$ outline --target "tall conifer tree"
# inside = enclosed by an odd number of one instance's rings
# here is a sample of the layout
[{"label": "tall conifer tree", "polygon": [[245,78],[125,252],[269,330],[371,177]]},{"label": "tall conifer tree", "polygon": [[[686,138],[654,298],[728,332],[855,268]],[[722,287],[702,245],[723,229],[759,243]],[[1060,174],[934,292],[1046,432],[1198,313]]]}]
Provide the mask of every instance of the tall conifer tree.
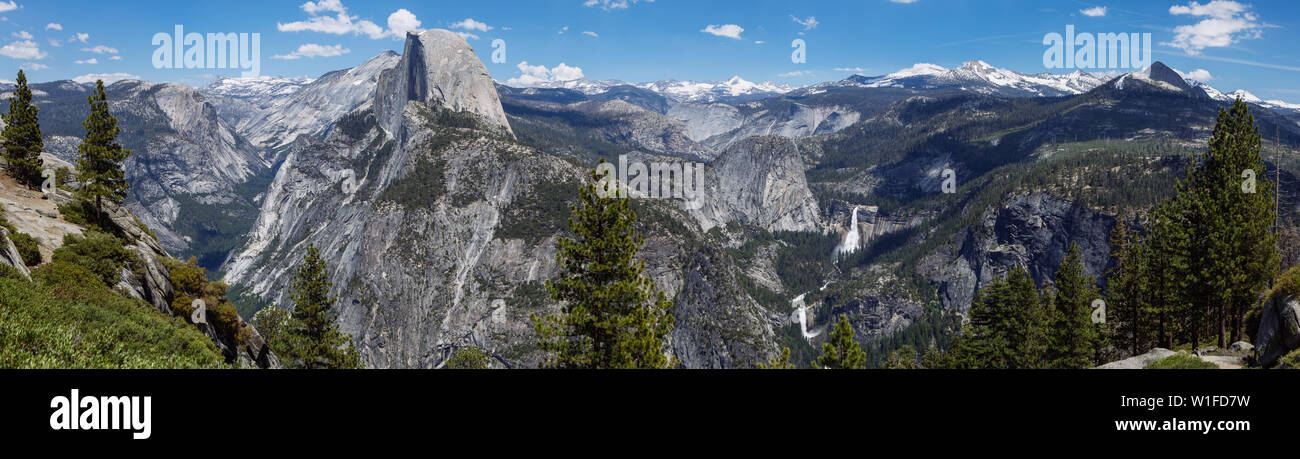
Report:
[{"label": "tall conifer tree", "polygon": [[[576,239],[559,238],[556,257],[561,272],[546,284],[552,299],[563,303],[561,315],[542,318],[534,314],[530,317],[539,336],[539,348],[550,354],[546,365],[558,368],[670,368],[677,364],[665,354],[665,341],[673,327],[672,304],[644,273],[645,262],[636,258],[644,239],[634,227],[636,217],[628,197],[600,196],[594,183],[579,189],[579,205],[571,206],[569,225]],[[600,180],[594,170],[590,173],[594,182]]]},{"label": "tall conifer tree", "polygon": [[43,146],[43,140],[38,121],[38,108],[31,103],[33,95],[24,72],[19,70],[13,95],[9,101],[9,112],[2,117],[5,125],[1,135],[4,141],[4,157],[8,173],[20,183],[36,189],[42,182],[42,170],[43,162],[40,157]]}]

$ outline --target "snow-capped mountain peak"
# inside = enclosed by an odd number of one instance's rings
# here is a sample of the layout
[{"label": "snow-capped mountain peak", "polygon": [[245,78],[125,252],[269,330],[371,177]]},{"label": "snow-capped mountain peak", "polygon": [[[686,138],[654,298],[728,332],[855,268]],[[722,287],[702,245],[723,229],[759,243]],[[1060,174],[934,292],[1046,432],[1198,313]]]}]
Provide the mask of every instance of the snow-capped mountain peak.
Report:
[{"label": "snow-capped mountain peak", "polygon": [[1016,97],[1031,96],[1056,96],[1080,94],[1104,83],[1103,77],[1080,71],[1068,74],[1053,74],[1049,73],[1025,74],[996,67],[982,60],[969,60],[958,68],[948,69],[931,63],[920,63],[880,77],[866,77],[856,75],[830,86],[886,87],[916,89],[958,88],[982,93]]}]

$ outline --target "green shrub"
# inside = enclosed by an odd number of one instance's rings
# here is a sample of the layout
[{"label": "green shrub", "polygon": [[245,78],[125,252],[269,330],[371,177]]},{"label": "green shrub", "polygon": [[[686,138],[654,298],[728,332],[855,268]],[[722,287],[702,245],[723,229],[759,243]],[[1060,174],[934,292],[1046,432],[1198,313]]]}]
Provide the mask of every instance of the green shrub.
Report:
[{"label": "green shrub", "polygon": [[168,317],[138,299],[122,297],[100,283],[98,276],[83,267],[64,262],[55,261],[32,270],[35,283],[0,277],[0,368],[226,368],[223,355],[208,338],[179,319]]},{"label": "green shrub", "polygon": [[21,280],[25,279],[19,271],[14,267],[4,263],[0,263],[0,279],[12,279]]},{"label": "green shrub", "polygon": [[1144,369],[1218,369],[1217,365],[1213,363],[1205,361],[1194,355],[1184,352],[1177,353],[1149,364]]},{"label": "green shrub", "polygon": [[96,276],[104,285],[113,286],[119,282],[121,269],[129,262],[136,261],[135,255],[123,246],[122,241],[111,235],[91,230],[82,235],[69,234],[64,236],[63,246],[56,250],[53,255],[53,260],[84,267]]},{"label": "green shrub", "polygon": [[9,233],[9,239],[13,242],[24,262],[29,267],[33,267],[41,264],[43,260],[38,244],[34,238],[28,234],[16,232]]},{"label": "green shrub", "polygon": [[490,364],[489,356],[480,348],[473,346],[467,346],[459,349],[448,359],[445,367],[449,369],[490,369]]},{"label": "green shrub", "polygon": [[1278,361],[1276,368],[1283,369],[1300,369],[1300,350],[1296,350],[1287,354],[1280,359]]}]

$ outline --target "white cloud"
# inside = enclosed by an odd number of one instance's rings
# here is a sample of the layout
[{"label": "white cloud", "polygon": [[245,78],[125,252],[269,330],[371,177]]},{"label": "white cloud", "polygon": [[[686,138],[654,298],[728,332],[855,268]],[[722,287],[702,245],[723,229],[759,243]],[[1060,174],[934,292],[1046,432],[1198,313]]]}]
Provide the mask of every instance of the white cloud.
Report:
[{"label": "white cloud", "polygon": [[1101,6],[1095,6],[1093,7],[1079,10],[1081,14],[1091,17],[1102,17],[1106,16],[1107,12],[1107,7]]},{"label": "white cloud", "polygon": [[93,83],[98,80],[103,80],[105,84],[110,84],[121,80],[134,79],[141,79],[138,75],[123,73],[93,73],[76,77],[72,79],[74,82],[82,84],[89,83]]},{"label": "white cloud", "polygon": [[45,26],[45,30],[59,30],[59,31],[63,30],[63,27],[58,23],[49,23]]},{"label": "white cloud", "polygon": [[555,67],[549,69],[543,65],[529,65],[526,61],[518,63],[517,68],[522,72],[520,76],[507,80],[506,85],[517,87],[527,87],[536,86],[543,83],[575,80],[585,78],[581,68],[561,63]]},{"label": "white cloud", "polygon": [[587,35],[593,37],[598,37],[600,36],[596,33],[591,31],[583,31],[582,34]]},{"label": "white cloud", "polygon": [[487,32],[495,28],[482,22],[476,21],[471,18],[466,18],[463,20],[454,22],[449,25],[449,28],[457,28],[469,31]]},{"label": "white cloud", "polygon": [[744,29],[743,27],[733,24],[727,24],[723,25],[709,25],[700,31],[717,36],[740,40]]},{"label": "white cloud", "polygon": [[[621,9],[627,9],[630,4],[638,3],[638,0],[587,0],[582,4],[587,7],[598,7],[606,11],[609,11]],[[653,3],[654,0],[644,0],[648,3]]]},{"label": "white cloud", "polygon": [[477,35],[472,33],[466,32],[459,32],[454,32],[463,38],[468,41],[472,39],[477,40],[481,38]]},{"label": "white cloud", "polygon": [[766,43],[766,41],[761,40],[757,40],[753,42],[758,45],[761,45]]},{"label": "white cloud", "polygon": [[88,33],[76,33],[74,36],[68,39],[68,42],[73,42],[75,41],[83,43],[87,43],[89,35]]},{"label": "white cloud", "polygon": [[[420,23],[414,14],[404,8],[398,10],[388,16],[387,29],[368,20],[348,14],[347,9],[340,0],[322,0],[314,2],[306,2],[299,7],[311,16],[305,20],[283,23],[277,22],[276,27],[280,32],[316,32],[337,35],[364,35],[372,39],[380,39],[388,37],[403,38],[408,31],[417,31]],[[336,13],[331,15],[321,13]]]},{"label": "white cloud", "polygon": [[47,40],[50,45],[54,47],[62,47],[62,43],[59,41],[55,39],[49,39]]},{"label": "white cloud", "polygon": [[895,3],[908,4],[913,3],[917,0],[890,0],[891,2]]},{"label": "white cloud", "polygon": [[88,48],[83,48],[80,50],[97,54],[117,54],[119,51],[115,48],[103,45],[98,45]]},{"label": "white cloud", "polygon": [[791,72],[783,73],[776,75],[779,77],[789,77],[802,76],[812,74],[808,71],[793,71]]},{"label": "white cloud", "polygon": [[16,10],[21,7],[13,0],[6,2],[0,2],[0,13],[5,12]]},{"label": "white cloud", "polygon": [[1266,26],[1258,22],[1258,16],[1249,10],[1250,6],[1233,1],[1223,0],[1215,0],[1203,5],[1194,1],[1186,5],[1174,5],[1169,8],[1170,15],[1186,15],[1206,18],[1195,24],[1178,26],[1174,29],[1175,35],[1173,41],[1160,44],[1184,50],[1188,55],[1196,55],[1206,48],[1225,47],[1244,39],[1258,38],[1262,37],[1262,29]]},{"label": "white cloud", "polygon": [[29,70],[40,70],[49,69],[50,67],[46,65],[38,63],[32,62],[21,64],[20,67]]},{"label": "white cloud", "polygon": [[841,72],[863,72],[866,70],[861,67],[840,67],[838,68],[834,68],[833,70]]},{"label": "white cloud", "polygon": [[408,32],[412,32],[417,33],[421,32],[420,27],[422,23],[414,14],[405,9],[400,9],[389,15],[387,20],[387,24],[391,33],[397,37],[405,37]]},{"label": "white cloud", "polygon": [[37,43],[28,40],[16,41],[8,44],[0,48],[0,55],[16,59],[37,60],[47,57],[47,53],[43,52]]},{"label": "white cloud", "polygon": [[562,35],[568,31],[569,30],[569,26],[565,25],[567,26],[563,26],[558,32],[558,34]]},{"label": "white cloud", "polygon": [[308,1],[299,7],[313,16],[322,12],[330,12],[343,13],[347,11],[342,5],[340,0],[319,0],[321,1],[314,2]]},{"label": "white cloud", "polygon": [[1189,79],[1196,81],[1203,82],[1210,82],[1213,78],[1209,71],[1202,69],[1197,69],[1190,72],[1184,73],[1180,72],[1184,78]]},{"label": "white cloud", "polygon": [[34,38],[29,32],[25,31],[19,31],[12,33],[14,37],[26,40],[31,40]]},{"label": "white cloud", "polygon": [[819,23],[814,16],[810,16],[805,19],[801,19],[791,14],[791,19],[795,22],[799,24],[804,27],[804,30],[808,30],[815,29],[819,24]]},{"label": "white cloud", "polygon": [[290,60],[294,60],[302,58],[329,57],[334,57],[349,53],[350,50],[339,45],[330,45],[310,44],[302,44],[293,52],[288,54],[271,56],[273,59]]},{"label": "white cloud", "polygon": [[122,57],[117,55],[113,55],[108,59],[118,61],[122,60]]},{"label": "white cloud", "polygon": [[91,59],[79,60],[73,62],[76,64],[96,64],[98,63],[97,59],[93,58],[89,58]]}]

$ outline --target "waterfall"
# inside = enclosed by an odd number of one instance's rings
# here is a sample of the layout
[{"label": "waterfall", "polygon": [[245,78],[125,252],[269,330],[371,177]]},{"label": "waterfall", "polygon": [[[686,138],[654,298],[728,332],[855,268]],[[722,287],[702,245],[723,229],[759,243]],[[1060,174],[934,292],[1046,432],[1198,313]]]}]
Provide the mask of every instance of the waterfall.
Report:
[{"label": "waterfall", "polygon": [[850,229],[844,238],[840,246],[836,248],[837,253],[848,254],[856,252],[860,247],[861,236],[859,232],[858,217],[859,206],[855,206],[852,213]]},{"label": "waterfall", "polygon": [[806,305],[804,302],[804,298],[806,294],[801,294],[792,301],[792,305],[796,307],[802,334],[804,338],[810,340],[820,334],[820,331],[811,333],[808,330],[806,312]]}]

